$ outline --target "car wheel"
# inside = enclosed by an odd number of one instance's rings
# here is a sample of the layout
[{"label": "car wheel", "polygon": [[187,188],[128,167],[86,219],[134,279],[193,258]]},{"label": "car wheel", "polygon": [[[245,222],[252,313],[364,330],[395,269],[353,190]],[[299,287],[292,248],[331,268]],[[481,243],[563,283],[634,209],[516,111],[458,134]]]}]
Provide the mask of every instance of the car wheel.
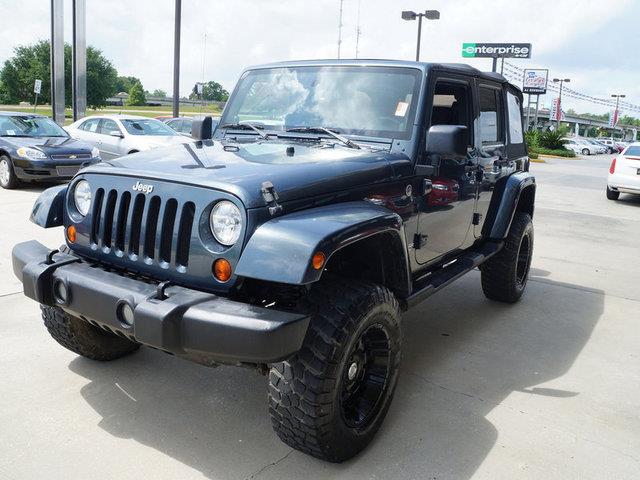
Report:
[{"label": "car wheel", "polygon": [[498,253],[481,265],[481,280],[483,292],[487,298],[507,303],[513,303],[519,300],[524,292],[527,282],[532,259],[534,240],[534,231],[531,217],[528,213],[517,212],[514,218],[503,247]]},{"label": "car wheel", "polygon": [[335,278],[315,284],[303,301],[302,310],[312,315],[302,349],[288,360],[272,365],[269,376],[269,409],[274,430],[283,442],[296,449],[326,461],[341,462],[353,457],[368,445],[381,425],[391,403],[397,382],[401,353],[401,332],[399,304],[391,291],[384,287],[353,280]]},{"label": "car wheel", "polygon": [[608,186],[607,185],[606,194],[607,199],[612,200],[618,200],[620,195],[620,192],[615,190],[613,190]]},{"label": "car wheel", "polygon": [[582,150],[582,154],[585,155],[590,155],[590,151],[586,148],[585,148],[583,149]]},{"label": "car wheel", "polygon": [[10,158],[6,155],[0,155],[0,186],[5,189],[13,189],[19,186],[19,181],[16,175]]},{"label": "car wheel", "polygon": [[98,328],[81,319],[67,313],[60,308],[41,305],[42,316],[46,327],[50,334],[59,344],[77,354],[93,360],[104,361],[114,360],[134,352],[139,348],[140,344]]}]

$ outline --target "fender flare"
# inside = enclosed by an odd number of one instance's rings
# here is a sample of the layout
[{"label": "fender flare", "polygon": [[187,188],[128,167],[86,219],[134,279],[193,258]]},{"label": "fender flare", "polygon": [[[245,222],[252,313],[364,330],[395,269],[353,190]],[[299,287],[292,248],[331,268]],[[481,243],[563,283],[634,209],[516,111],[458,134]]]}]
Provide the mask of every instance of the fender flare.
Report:
[{"label": "fender flare", "polygon": [[48,228],[62,226],[63,222],[64,203],[68,188],[68,185],[61,185],[49,188],[43,191],[36,200],[32,208],[30,219],[32,222],[44,228]]},{"label": "fender flare", "polygon": [[533,216],[536,185],[535,178],[530,172],[516,172],[508,177],[497,185],[492,198],[486,221],[483,227],[483,235],[492,239],[502,239],[506,238],[516,211],[519,207],[520,200],[526,196],[527,202],[527,206],[523,209]]},{"label": "fender flare", "polygon": [[319,281],[323,269],[317,270],[312,267],[312,256],[319,251],[325,254],[327,264],[334,253],[347,246],[364,239],[382,233],[389,233],[394,236],[394,243],[401,242],[404,268],[406,274],[406,282],[409,282],[409,269],[403,224],[400,216],[384,207],[364,201],[357,201],[329,205],[296,212],[269,220],[257,228],[247,243],[237,265],[235,273],[240,276],[279,283],[303,285]]}]

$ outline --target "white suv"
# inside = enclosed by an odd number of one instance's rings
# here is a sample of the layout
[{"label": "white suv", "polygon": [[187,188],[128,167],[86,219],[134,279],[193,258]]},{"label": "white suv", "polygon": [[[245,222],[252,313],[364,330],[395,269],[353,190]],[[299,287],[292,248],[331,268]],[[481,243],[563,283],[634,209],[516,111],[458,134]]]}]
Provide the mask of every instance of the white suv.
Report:
[{"label": "white suv", "polygon": [[625,148],[622,153],[615,157],[612,162],[609,171],[606,194],[608,199],[613,200],[617,200],[621,192],[640,195],[640,142],[636,142]]}]

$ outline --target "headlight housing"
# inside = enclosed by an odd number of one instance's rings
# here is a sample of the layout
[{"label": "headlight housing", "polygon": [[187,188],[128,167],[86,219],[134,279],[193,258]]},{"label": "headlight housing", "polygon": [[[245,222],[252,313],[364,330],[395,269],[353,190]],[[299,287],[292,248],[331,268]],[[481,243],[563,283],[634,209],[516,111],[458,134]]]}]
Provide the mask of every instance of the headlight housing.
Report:
[{"label": "headlight housing", "polygon": [[17,154],[21,157],[26,158],[32,160],[39,160],[47,158],[46,154],[40,150],[34,148],[26,147],[21,147],[17,149]]},{"label": "headlight housing", "polygon": [[91,151],[91,158],[96,158],[100,156],[100,152],[98,148],[97,147],[93,147]]},{"label": "headlight housing", "polygon": [[85,180],[81,180],[77,182],[74,188],[73,196],[75,205],[78,211],[82,216],[86,216],[89,211],[91,205],[92,197],[91,189],[89,183]]},{"label": "headlight housing", "polygon": [[217,203],[212,209],[210,216],[210,228],[216,240],[221,244],[227,246],[231,246],[235,244],[239,238],[242,228],[242,216],[239,208],[234,203],[224,200]]}]

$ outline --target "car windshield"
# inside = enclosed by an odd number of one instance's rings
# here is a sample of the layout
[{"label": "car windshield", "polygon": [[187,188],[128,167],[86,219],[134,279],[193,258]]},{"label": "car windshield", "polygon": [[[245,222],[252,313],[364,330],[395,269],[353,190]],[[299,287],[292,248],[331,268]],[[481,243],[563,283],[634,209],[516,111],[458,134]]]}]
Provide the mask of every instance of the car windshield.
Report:
[{"label": "car windshield", "polygon": [[421,70],[401,67],[323,66],[302,66],[298,67],[281,67],[248,71],[241,79],[220,122],[221,126],[249,122],[268,131],[324,127],[341,134],[401,139],[410,139],[415,116],[421,80]]},{"label": "car windshield", "polygon": [[132,135],[168,136],[175,136],[179,134],[170,127],[163,123],[155,119],[121,119],[121,121],[128,133]]},{"label": "car windshield", "polygon": [[632,146],[629,146],[625,152],[624,154],[630,156],[640,156],[640,146],[636,145]]},{"label": "car windshield", "polygon": [[0,116],[0,136],[5,137],[68,137],[68,133],[50,119],[46,117],[34,116]]}]

